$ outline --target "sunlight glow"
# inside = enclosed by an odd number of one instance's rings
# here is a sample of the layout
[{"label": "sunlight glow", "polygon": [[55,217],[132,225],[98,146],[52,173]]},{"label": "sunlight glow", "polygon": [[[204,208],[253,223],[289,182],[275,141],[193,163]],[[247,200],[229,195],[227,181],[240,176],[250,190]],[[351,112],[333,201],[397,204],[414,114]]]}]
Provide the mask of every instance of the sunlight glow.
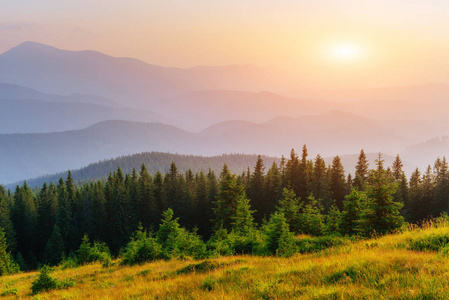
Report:
[{"label": "sunlight glow", "polygon": [[362,50],[360,46],[356,44],[348,43],[338,43],[340,44],[336,44],[331,47],[331,55],[335,60],[344,61],[353,61],[358,60],[361,56],[362,54]]}]

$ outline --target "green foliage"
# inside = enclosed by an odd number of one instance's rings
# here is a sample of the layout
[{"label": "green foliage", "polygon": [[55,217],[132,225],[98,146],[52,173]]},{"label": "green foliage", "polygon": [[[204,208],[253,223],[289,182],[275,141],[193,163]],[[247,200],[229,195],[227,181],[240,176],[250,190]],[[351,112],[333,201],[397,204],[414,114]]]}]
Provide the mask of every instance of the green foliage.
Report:
[{"label": "green foliage", "polygon": [[10,253],[8,251],[8,246],[7,244],[4,230],[0,226],[0,276],[15,273],[19,271],[19,267],[13,260]]},{"label": "green foliage", "polygon": [[44,255],[45,256],[45,260],[47,264],[51,266],[58,265],[61,261],[64,255],[64,243],[63,238],[60,232],[59,228],[57,224],[55,224],[53,228],[53,230],[52,234],[47,242]]},{"label": "green foliage", "polygon": [[236,211],[238,203],[246,197],[243,186],[236,181],[236,176],[230,173],[226,165],[223,168],[221,175],[221,180],[219,189],[215,204],[215,208],[213,208],[215,219],[214,223],[215,227],[215,231],[221,227],[231,231],[233,219],[232,218],[236,216]]},{"label": "green foliage", "polygon": [[213,263],[213,262],[209,260],[202,261],[204,262],[194,264],[190,264],[185,267],[182,268],[177,271],[177,274],[183,274],[200,273],[204,273],[210,271],[211,271],[220,267],[218,263]]},{"label": "green foliage", "polygon": [[146,231],[142,231],[141,226],[137,231],[126,246],[124,250],[121,254],[122,260],[122,264],[127,265],[143,264],[143,263],[156,260],[162,258],[162,246]]},{"label": "green foliage", "polygon": [[369,184],[367,185],[366,192],[368,199],[367,206],[363,213],[361,221],[361,227],[364,235],[368,236],[373,233],[382,235],[383,234],[390,233],[401,228],[404,223],[404,219],[400,214],[400,210],[403,206],[403,203],[395,202],[393,196],[396,190],[396,183],[392,182],[391,181],[383,167],[383,161],[380,153],[379,157],[376,161],[377,165],[377,169],[372,171],[372,173]]},{"label": "green foliage", "polygon": [[332,205],[326,217],[326,233],[330,235],[340,234],[339,233],[339,228],[341,216],[341,212],[340,211],[336,205]]},{"label": "green foliage", "polygon": [[289,226],[283,213],[279,212],[275,212],[271,217],[267,226],[267,231],[266,229],[267,236],[266,249],[273,255],[286,256],[290,256],[296,252],[296,248],[295,241],[293,234],[289,231]]},{"label": "green foliage", "polygon": [[349,239],[336,236],[321,236],[319,237],[307,237],[301,238],[296,240],[296,245],[299,253],[309,253],[321,251],[325,249],[351,244]]},{"label": "green foliage", "polygon": [[89,239],[86,233],[82,240],[82,242],[79,248],[76,252],[77,252],[77,264],[82,265],[96,261],[104,262],[107,261],[111,262],[111,256],[110,251],[108,247],[105,243],[101,242],[96,242],[92,245],[89,240]]},{"label": "green foliage", "polygon": [[296,195],[292,188],[284,188],[282,193],[282,197],[279,201],[277,208],[279,212],[283,213],[292,231],[297,232],[299,224],[299,215],[300,207],[299,203],[300,199]]},{"label": "green foliage", "polygon": [[33,294],[37,294],[43,292],[49,291],[55,289],[64,289],[75,285],[74,281],[70,279],[63,281],[61,281],[50,276],[50,268],[47,266],[43,266],[40,271],[39,275],[32,283],[31,289]]},{"label": "green foliage", "polygon": [[207,249],[215,256],[225,256],[232,255],[233,253],[232,242],[229,238],[229,236],[227,230],[223,228],[219,228],[210,238],[207,243]]},{"label": "green foliage", "polygon": [[324,234],[325,228],[324,221],[324,217],[321,213],[322,209],[318,202],[313,195],[310,195],[308,199],[308,204],[304,208],[302,212],[299,217],[299,223],[298,225],[300,232],[317,236]]},{"label": "green foliage", "polygon": [[255,227],[253,215],[254,211],[249,209],[251,208],[249,203],[249,199],[242,197],[238,199],[235,215],[230,218],[234,221],[230,224],[232,225],[232,229],[235,233],[243,236],[251,234],[255,229]]},{"label": "green foliage", "polygon": [[412,238],[408,240],[408,249],[412,250],[421,251],[440,251],[446,253],[449,246],[449,236],[445,233],[430,233],[432,234],[423,235],[417,238]]},{"label": "green foliage", "polygon": [[215,287],[217,285],[217,281],[213,278],[211,277],[207,277],[205,281],[202,283],[201,288],[201,289],[209,291],[212,291]]},{"label": "green foliage", "polygon": [[346,235],[354,235],[359,233],[360,221],[362,217],[362,213],[365,208],[367,200],[365,193],[359,191],[355,189],[353,189],[350,194],[346,196],[346,200],[344,203],[344,209],[341,215],[339,227],[341,234]]},{"label": "green foliage", "polygon": [[18,294],[18,288],[9,288],[5,290],[0,294],[2,297],[16,295]]}]

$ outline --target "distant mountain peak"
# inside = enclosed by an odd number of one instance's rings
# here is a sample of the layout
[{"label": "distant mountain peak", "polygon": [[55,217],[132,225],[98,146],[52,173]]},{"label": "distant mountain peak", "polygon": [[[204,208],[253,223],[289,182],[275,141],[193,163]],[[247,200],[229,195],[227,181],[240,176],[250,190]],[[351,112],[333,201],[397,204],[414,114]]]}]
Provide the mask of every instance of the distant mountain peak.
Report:
[{"label": "distant mountain peak", "polygon": [[29,55],[35,53],[52,53],[61,51],[61,50],[55,47],[40,43],[32,41],[26,41],[4,53],[5,54],[12,54]]}]

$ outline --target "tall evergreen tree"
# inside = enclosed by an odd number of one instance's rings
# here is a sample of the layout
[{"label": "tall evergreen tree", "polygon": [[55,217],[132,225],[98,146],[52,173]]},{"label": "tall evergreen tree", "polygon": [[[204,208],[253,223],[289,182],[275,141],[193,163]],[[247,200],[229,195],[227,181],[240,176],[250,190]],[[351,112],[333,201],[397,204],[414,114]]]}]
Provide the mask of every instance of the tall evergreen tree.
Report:
[{"label": "tall evergreen tree", "polygon": [[282,197],[279,201],[278,205],[277,210],[283,214],[286,220],[289,225],[290,230],[294,232],[298,232],[299,228],[299,218],[300,208],[301,208],[299,203],[300,199],[299,199],[291,188],[284,188],[283,192]]},{"label": "tall evergreen tree", "polygon": [[335,204],[340,211],[343,209],[344,201],[346,193],[346,183],[345,179],[344,168],[338,155],[333,160],[331,172],[331,187],[330,187],[332,198],[335,202]]},{"label": "tall evergreen tree", "polygon": [[235,216],[237,205],[240,200],[245,197],[244,187],[238,184],[235,176],[229,172],[227,165],[224,165],[221,175],[220,187],[218,193],[213,210],[215,215],[214,226],[215,231],[221,228],[227,229],[229,232],[231,229],[232,217]]},{"label": "tall evergreen tree", "polygon": [[17,239],[16,235],[11,218],[11,213],[9,201],[8,196],[3,186],[0,184],[0,227],[4,229],[6,241],[8,247],[7,251],[14,253],[16,252]]},{"label": "tall evergreen tree", "polygon": [[46,244],[44,256],[46,264],[50,265],[51,266],[58,265],[62,260],[64,256],[64,242],[61,233],[57,224],[55,224],[53,228],[53,230]]},{"label": "tall evergreen tree", "polygon": [[350,194],[346,196],[346,200],[344,203],[344,207],[343,211],[341,215],[339,227],[340,232],[344,235],[356,235],[360,232],[362,213],[364,211],[367,204],[367,198],[365,193],[357,190],[358,189],[353,189]]},{"label": "tall evergreen tree", "polygon": [[4,230],[0,226],[0,276],[6,275],[18,272],[19,271],[19,267],[18,266],[14,261],[8,249],[7,241]]},{"label": "tall evergreen tree", "polygon": [[255,218],[257,222],[260,222],[265,214],[266,214],[264,202],[264,186],[265,178],[264,169],[265,169],[263,161],[260,154],[257,159],[254,171],[251,175],[249,181],[247,192],[248,198],[251,199],[252,206],[254,207],[256,211]]},{"label": "tall evergreen tree", "polygon": [[403,218],[400,214],[400,209],[402,208],[403,204],[394,201],[393,195],[394,195],[396,188],[396,184],[390,181],[383,166],[384,162],[381,155],[380,153],[376,161],[377,168],[373,172],[370,183],[367,186],[367,191],[368,201],[367,208],[364,213],[363,219],[364,227],[364,232],[367,236],[372,233],[381,234],[389,233],[401,227],[404,222]]},{"label": "tall evergreen tree", "polygon": [[363,149],[362,149],[358,158],[358,160],[356,166],[355,176],[354,181],[354,187],[361,191],[364,191],[367,178],[368,178],[368,172],[369,164]]}]

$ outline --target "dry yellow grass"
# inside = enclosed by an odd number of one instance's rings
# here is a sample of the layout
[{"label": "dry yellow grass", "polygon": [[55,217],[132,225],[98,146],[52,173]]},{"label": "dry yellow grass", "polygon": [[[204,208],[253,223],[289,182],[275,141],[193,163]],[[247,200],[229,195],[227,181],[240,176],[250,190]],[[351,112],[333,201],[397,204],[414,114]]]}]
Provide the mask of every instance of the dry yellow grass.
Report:
[{"label": "dry yellow grass", "polygon": [[31,283],[39,273],[33,272],[0,277],[0,293],[17,288],[17,295],[4,296],[16,299],[35,297],[39,299],[287,299],[291,298],[300,299],[449,299],[449,260],[437,252],[425,252],[408,250],[407,241],[431,235],[449,235],[449,226],[434,226],[421,230],[413,230],[403,233],[369,240],[355,242],[349,245],[312,254],[298,255],[288,258],[244,256],[223,257],[210,260],[218,265],[215,269],[204,272],[178,273],[182,268],[190,264],[198,264],[202,261],[160,261],[139,266],[127,267],[116,265],[106,268],[96,264],[70,269],[56,268],[50,275],[61,280],[69,278],[75,279],[75,286],[64,290],[55,290],[35,296],[31,295]]}]

